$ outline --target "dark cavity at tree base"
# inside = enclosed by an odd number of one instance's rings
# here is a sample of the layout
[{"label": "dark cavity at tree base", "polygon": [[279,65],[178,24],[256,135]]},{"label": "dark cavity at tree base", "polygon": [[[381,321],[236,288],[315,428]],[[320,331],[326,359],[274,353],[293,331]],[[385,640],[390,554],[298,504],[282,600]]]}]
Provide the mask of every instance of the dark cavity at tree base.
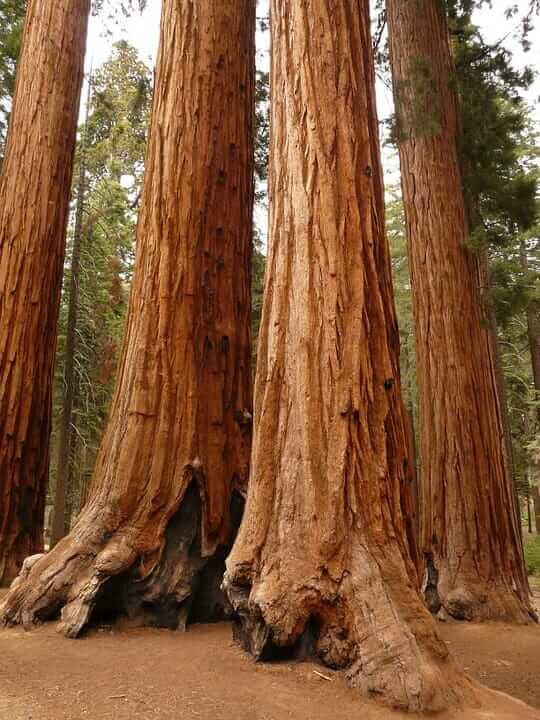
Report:
[{"label": "dark cavity at tree base", "polygon": [[352,586],[332,598],[321,593],[313,604],[314,578],[303,587],[297,582],[289,593],[271,584],[277,590],[274,596],[269,584],[262,593],[248,582],[244,566],[237,566],[225,575],[224,588],[234,609],[233,634],[235,641],[258,662],[312,660],[334,670],[343,671],[347,682],[362,694],[393,708],[405,711],[434,713],[476,701],[474,689],[465,676],[456,669],[445,645],[436,634],[433,621],[419,602],[415,609],[402,602],[415,593],[411,585],[396,594],[389,585],[384,590],[375,582],[357,595]]},{"label": "dark cavity at tree base", "polygon": [[[75,638],[92,622],[111,622],[126,617],[133,625],[158,627],[184,631],[189,624],[197,622],[217,622],[231,618],[232,609],[221,587],[229,547],[219,546],[211,556],[203,558],[201,547],[202,504],[197,483],[192,481],[178,509],[167,525],[160,561],[148,577],[142,578],[139,570],[140,558],[136,556],[121,573],[105,575],[95,568],[100,547],[86,558],[82,549],[78,548],[75,557],[69,557],[69,546],[57,546],[55,562],[49,563],[49,553],[31,562],[12,587],[0,608],[0,618],[5,625],[22,624],[26,626],[61,617],[60,629],[66,637]],[[234,490],[231,500],[231,544],[242,517],[244,498]],[[109,541],[115,536],[109,533]]]}]

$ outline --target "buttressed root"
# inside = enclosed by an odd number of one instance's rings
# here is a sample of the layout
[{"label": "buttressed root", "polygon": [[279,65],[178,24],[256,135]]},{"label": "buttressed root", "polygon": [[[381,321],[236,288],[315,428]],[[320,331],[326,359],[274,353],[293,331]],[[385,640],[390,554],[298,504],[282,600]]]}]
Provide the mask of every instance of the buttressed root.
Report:
[{"label": "buttressed root", "polygon": [[414,712],[436,712],[475,701],[472,684],[455,667],[444,642],[438,636],[433,619],[423,606],[413,584],[408,580],[398,547],[379,554],[366,551],[365,543],[357,544],[349,554],[334,559],[333,565],[287,556],[278,550],[260,565],[258,561],[246,559],[260,557],[258,551],[242,554],[242,536],[228,559],[224,585],[235,612],[234,631],[236,640],[258,660],[288,657],[303,657],[307,651],[331,668],[344,670],[349,683],[367,696],[376,697],[392,707]]},{"label": "buttressed root", "polygon": [[[138,623],[183,630],[190,620],[213,621],[223,619],[229,615],[229,604],[220,589],[227,547],[217,546],[212,553],[203,554],[201,547],[201,503],[197,486],[191,484],[178,510],[169,520],[162,535],[158,533],[153,551],[143,550],[141,542],[148,542],[150,527],[145,530],[126,524],[113,533],[108,528],[113,526],[110,512],[96,513],[91,506],[82,516],[72,532],[49,553],[28,558],[0,607],[0,616],[4,624],[21,624],[26,627],[60,616],[60,629],[67,637],[76,638],[91,619],[112,618],[123,615]],[[235,492],[231,506],[232,537],[239,523],[244,500]],[[152,556],[153,564],[150,570],[144,566]]]}]

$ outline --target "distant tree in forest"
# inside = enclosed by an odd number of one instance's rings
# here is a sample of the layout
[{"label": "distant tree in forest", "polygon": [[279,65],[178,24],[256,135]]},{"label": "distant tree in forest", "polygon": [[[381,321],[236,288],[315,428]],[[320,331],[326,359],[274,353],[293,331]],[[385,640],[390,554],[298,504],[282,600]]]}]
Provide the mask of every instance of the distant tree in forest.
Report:
[{"label": "distant tree in forest", "polygon": [[259,232],[255,227],[254,232],[251,293],[252,297],[251,329],[252,343],[252,368],[254,373],[256,366],[257,348],[257,344],[262,313],[264,289],[264,279],[266,264],[266,258]]},{"label": "distant tree in forest", "polygon": [[459,148],[462,127],[445,8],[440,4],[387,0],[387,8],[397,127],[415,315],[422,466],[420,501],[421,548],[425,559],[424,590],[431,610],[442,609],[457,618],[527,620],[531,607],[523,558],[520,527],[514,508],[514,496],[505,437],[494,342],[486,320],[482,291],[487,277],[480,257],[469,249],[471,220],[463,184]]},{"label": "distant tree in forest", "polygon": [[0,584],[8,582],[15,577],[25,557],[43,549],[43,519],[48,470],[52,380],[69,200],[79,101],[82,84],[87,25],[90,6],[89,0],[59,0],[53,3],[30,0],[24,30],[23,51],[17,69],[17,83],[5,156],[0,175],[0,564]]},{"label": "distant tree in forest", "polygon": [[[67,495],[71,488],[72,454],[75,434],[73,424],[73,411],[76,398],[77,388],[75,369],[75,355],[77,340],[77,325],[79,305],[80,265],[83,234],[83,220],[87,190],[86,183],[86,168],[87,134],[84,129],[79,149],[79,169],[76,187],[76,202],[71,254],[68,293],[69,297],[68,304],[65,350],[61,392],[62,400],[59,433],[55,488],[54,492],[55,500],[52,517],[49,547],[53,547],[64,535],[70,523],[66,521],[66,505]],[[88,83],[88,90],[85,128],[88,124],[89,108],[91,93],[91,77]]]},{"label": "distant tree in forest", "polygon": [[[269,76],[267,72],[257,71],[255,90],[255,182],[256,187],[255,196],[255,212],[265,213],[267,208],[267,181],[269,153]],[[258,335],[262,310],[264,283],[265,264],[266,260],[264,242],[260,228],[255,223],[254,236],[252,278],[252,347],[253,371],[255,369]],[[268,32],[264,28],[261,32]]]},{"label": "distant tree in forest", "polygon": [[251,435],[250,287],[253,207],[255,14],[255,0],[223,0],[219,3],[163,1],[161,35],[152,118],[137,235],[136,259],[125,335],[112,407],[86,504],[71,533],[33,566],[29,575],[8,594],[2,606],[4,622],[33,622],[53,616],[62,608],[62,632],[71,637],[77,636],[96,609],[128,614],[148,623],[177,629],[192,619],[218,619],[226,611],[220,588],[225,554],[235,533],[247,481]]},{"label": "distant tree in forest", "polygon": [[122,0],[118,3],[117,0],[93,0],[92,9],[94,14],[100,14],[106,24],[108,20],[113,21],[117,19],[119,15],[127,17],[136,11],[142,12],[146,8],[148,0]]}]

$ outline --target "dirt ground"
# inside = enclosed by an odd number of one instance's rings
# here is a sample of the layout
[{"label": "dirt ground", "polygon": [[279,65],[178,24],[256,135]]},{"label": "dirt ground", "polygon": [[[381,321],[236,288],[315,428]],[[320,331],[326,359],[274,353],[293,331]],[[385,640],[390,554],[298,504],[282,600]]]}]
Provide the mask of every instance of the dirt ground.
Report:
[{"label": "dirt ground", "polygon": [[[0,630],[0,720],[352,720],[399,720],[405,717],[364,699],[347,687],[339,675],[311,663],[256,664],[231,642],[229,625],[195,626],[181,635],[164,630],[99,627],[77,641],[66,640],[55,631],[54,625],[49,624],[29,633],[17,628]],[[469,673],[485,685],[512,695],[534,706],[529,708],[499,693],[480,692],[481,704],[477,709],[463,710],[439,717],[446,720],[540,720],[540,626],[514,627],[497,624],[482,625],[447,623],[439,627],[452,652]]]}]

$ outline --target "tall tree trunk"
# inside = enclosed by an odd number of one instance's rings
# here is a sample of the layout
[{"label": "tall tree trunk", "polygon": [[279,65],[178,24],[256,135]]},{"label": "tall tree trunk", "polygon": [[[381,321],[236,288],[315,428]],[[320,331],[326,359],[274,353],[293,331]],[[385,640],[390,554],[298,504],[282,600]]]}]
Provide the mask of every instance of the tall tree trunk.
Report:
[{"label": "tall tree trunk", "polygon": [[426,558],[425,589],[432,611],[442,607],[455,618],[526,621],[532,613],[511,476],[508,467],[495,359],[489,333],[482,316],[481,285],[483,275],[480,258],[467,250],[468,222],[458,154],[458,104],[452,81],[453,69],[444,3],[428,1],[387,0],[392,67],[415,318],[421,430],[421,546]]},{"label": "tall tree trunk", "polygon": [[224,584],[236,611],[235,636],[256,658],[266,659],[311,648],[329,667],[348,668],[350,683],[392,705],[412,709],[438,709],[455,700],[461,689],[431,619],[415,589],[415,571],[409,553],[401,504],[402,486],[406,481],[406,441],[398,364],[399,342],[392,291],[390,257],[384,234],[384,207],[368,5],[368,0],[272,0],[272,75],[271,220],[264,306],[259,339],[252,469],[245,516],[227,566]]},{"label": "tall tree trunk", "polygon": [[68,481],[71,474],[71,460],[73,441],[73,413],[76,385],[75,370],[76,337],[78,310],[81,248],[83,236],[83,219],[85,208],[86,182],[86,137],[91,96],[91,76],[88,83],[86,118],[80,146],[79,173],[76,203],[75,222],[71,260],[67,326],[64,359],[62,413],[60,423],[58,448],[57,471],[55,487],[51,537],[51,549],[66,533],[66,497],[69,487]]},{"label": "tall tree trunk", "polygon": [[5,158],[0,178],[0,584],[8,582],[17,574],[25,557],[42,550],[45,494],[47,483],[51,418],[51,392],[72,169],[90,0],[29,0]]},{"label": "tall tree trunk", "polygon": [[529,482],[529,478],[527,474],[527,482],[525,500],[526,498],[527,516],[527,524],[528,532],[531,533],[533,532],[532,525],[531,501],[531,488]]},{"label": "tall tree trunk", "polygon": [[70,450],[71,452],[68,463],[68,470],[66,478],[66,485],[67,489],[65,499],[64,526],[64,535],[70,532],[73,513],[74,497],[76,491],[75,486],[74,459],[74,452],[76,445],[76,437],[74,432]]},{"label": "tall tree trunk", "polygon": [[[528,339],[531,357],[533,379],[537,402],[540,402],[540,308],[538,302],[530,300],[526,309],[527,327]],[[540,468],[538,462],[533,462],[532,472],[533,476],[532,481],[532,493],[535,521],[536,534],[540,534]],[[523,239],[520,244],[520,259],[523,270],[527,274],[529,270],[527,254],[527,250]],[[538,405],[536,414],[537,424],[540,424],[540,405]]]},{"label": "tall tree trunk", "polygon": [[252,230],[255,0],[165,0],[162,11],[161,34],[153,112],[137,238],[137,257],[117,386],[88,501],[71,533],[33,566],[27,579],[20,578],[2,608],[4,621],[29,623],[53,615],[61,606],[63,633],[75,637],[94,612],[124,612],[141,622],[176,628],[190,619],[211,619],[223,616],[223,599],[219,594],[225,554],[238,521],[235,491],[246,489],[251,433],[250,324],[250,273]]},{"label": "tall tree trunk", "polygon": [[532,494],[534,511],[535,523],[535,529],[537,534],[540,535],[540,481],[537,477],[536,482],[532,487]]},{"label": "tall tree trunk", "polygon": [[[538,303],[531,299],[528,303],[526,310],[528,339],[530,349],[532,368],[534,387],[540,401],[540,308]],[[523,239],[520,243],[520,261],[525,274],[529,272],[527,250]],[[540,422],[540,406],[537,413]]]},{"label": "tall tree trunk", "polygon": [[[419,534],[419,517],[418,494],[418,476],[416,442],[414,422],[414,410],[412,405],[404,407],[407,444],[407,452],[408,460],[407,467],[410,477],[410,481],[412,489],[412,495],[413,509],[411,514],[413,523],[413,530],[416,541],[414,546],[417,550],[417,541]],[[417,560],[419,559],[413,556],[413,559]]]}]

